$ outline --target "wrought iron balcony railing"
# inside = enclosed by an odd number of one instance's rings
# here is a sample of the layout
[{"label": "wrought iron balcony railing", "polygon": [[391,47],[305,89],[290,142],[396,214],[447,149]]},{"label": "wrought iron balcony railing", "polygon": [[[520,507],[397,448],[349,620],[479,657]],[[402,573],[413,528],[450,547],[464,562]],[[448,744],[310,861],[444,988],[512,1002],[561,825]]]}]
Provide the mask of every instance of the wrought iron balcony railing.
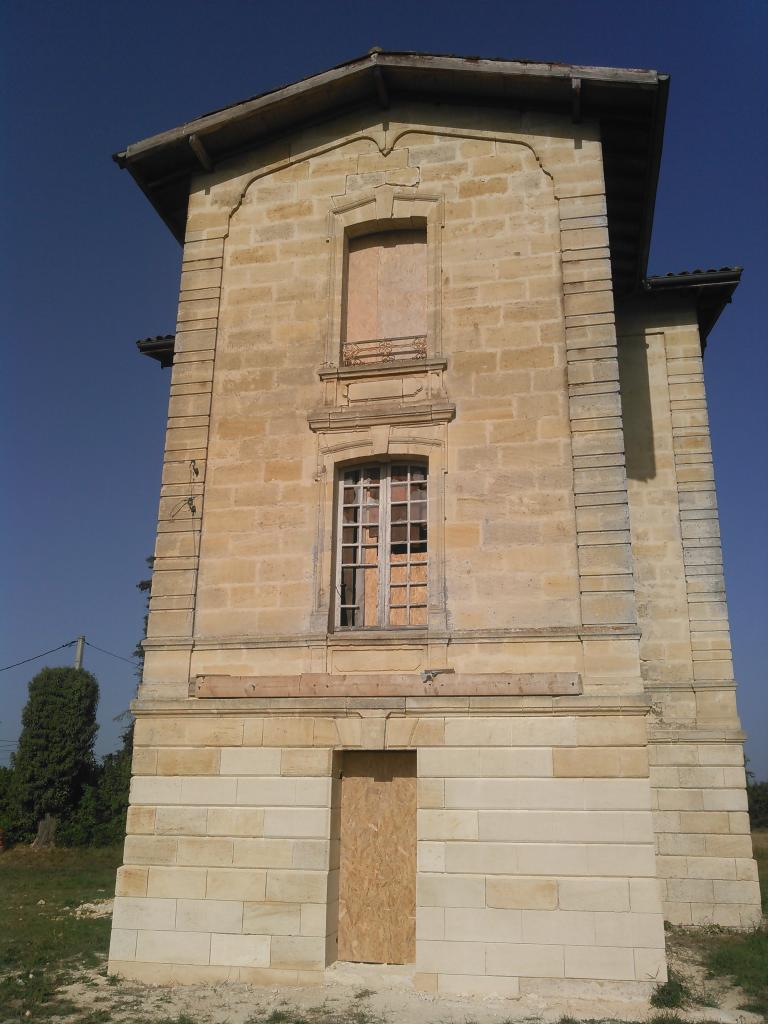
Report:
[{"label": "wrought iron balcony railing", "polygon": [[342,346],[342,365],[351,366],[390,361],[426,359],[427,353],[426,335],[383,338],[350,342],[344,342]]}]

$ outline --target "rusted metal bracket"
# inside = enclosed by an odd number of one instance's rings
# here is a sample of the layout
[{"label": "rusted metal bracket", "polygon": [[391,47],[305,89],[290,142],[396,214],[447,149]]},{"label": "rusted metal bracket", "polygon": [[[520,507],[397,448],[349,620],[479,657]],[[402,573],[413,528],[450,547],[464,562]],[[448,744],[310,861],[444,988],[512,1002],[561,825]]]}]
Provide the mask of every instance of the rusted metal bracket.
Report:
[{"label": "rusted metal bracket", "polygon": [[193,133],[188,138],[189,145],[201,166],[206,172],[210,172],[214,166],[213,162],[205,148],[199,135]]}]

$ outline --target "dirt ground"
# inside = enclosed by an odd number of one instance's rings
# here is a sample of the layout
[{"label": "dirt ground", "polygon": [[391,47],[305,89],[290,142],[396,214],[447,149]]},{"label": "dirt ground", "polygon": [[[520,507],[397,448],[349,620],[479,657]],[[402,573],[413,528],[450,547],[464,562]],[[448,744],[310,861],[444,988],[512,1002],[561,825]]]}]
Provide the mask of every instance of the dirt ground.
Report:
[{"label": "dirt ground", "polygon": [[85,1024],[108,1021],[120,1024],[500,1024],[544,1022],[550,1024],[584,1021],[663,1021],[716,1022],[720,1024],[764,1024],[763,1016],[738,1009],[745,1001],[744,993],[721,978],[707,978],[695,936],[679,931],[669,935],[670,966],[689,985],[697,1005],[685,1011],[658,1011],[641,1004],[583,1000],[546,1001],[537,998],[501,999],[486,997],[434,997],[401,986],[396,975],[384,982],[372,972],[346,968],[321,988],[262,989],[234,983],[202,986],[152,987],[105,977],[103,970],[88,971],[80,980],[60,993],[77,1006],[82,1017],[69,1015],[52,1019],[63,1023],[82,1019]]},{"label": "dirt ground", "polygon": [[[636,1004],[591,1001],[430,996],[407,989],[406,969],[391,969],[385,977],[379,968],[339,964],[328,973],[325,986],[300,989],[261,989],[233,983],[204,986],[150,987],[105,976],[115,867],[120,860],[120,850],[107,848],[99,850],[56,850],[44,855],[18,848],[0,857],[0,966],[0,1022],[48,1021],[62,1024],[362,1024],[576,1024],[580,1021],[651,1021],[655,1024],[764,1024],[768,978],[768,959],[764,929],[733,941],[718,929],[668,930],[667,949],[678,992],[674,1002],[664,993],[665,1010]],[[753,837],[763,880],[767,875],[768,832]],[[728,955],[713,973],[713,951],[721,950],[725,941]],[[736,988],[730,972],[739,975],[749,992]],[[741,1009],[747,1004],[764,1014]]]}]

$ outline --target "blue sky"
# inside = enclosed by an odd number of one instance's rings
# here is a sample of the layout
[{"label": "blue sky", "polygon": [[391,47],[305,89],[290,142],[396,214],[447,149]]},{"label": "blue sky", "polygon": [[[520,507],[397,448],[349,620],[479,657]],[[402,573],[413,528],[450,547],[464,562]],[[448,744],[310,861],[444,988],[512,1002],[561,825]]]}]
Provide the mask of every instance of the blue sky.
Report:
[{"label": "blue sky", "polygon": [[[494,0],[407,3],[249,2],[184,0],[31,4],[7,0],[1,13],[0,105],[5,132],[0,175],[4,239],[0,277],[6,364],[2,387],[5,500],[2,504],[4,586],[0,662],[6,665],[85,633],[97,646],[128,657],[142,629],[143,599],[136,588],[153,545],[169,374],[136,354],[134,339],[173,330],[181,250],[134,184],[109,158],[125,145],[211,110],[310,74],[377,47],[658,69],[671,73],[672,84],[650,267],[652,273],[734,264],[746,266],[743,283],[709,340],[706,368],[741,713],[753,769],[768,778],[768,724],[765,658],[768,564],[764,534],[768,499],[765,305],[766,168],[768,164],[764,46],[768,31],[768,6],[762,0],[633,2]],[[120,727],[112,719],[127,706],[135,686],[132,666],[88,648],[85,662],[101,682],[99,752],[115,747]],[[0,762],[16,740],[28,680],[41,665],[63,663],[57,655],[0,675]]]}]

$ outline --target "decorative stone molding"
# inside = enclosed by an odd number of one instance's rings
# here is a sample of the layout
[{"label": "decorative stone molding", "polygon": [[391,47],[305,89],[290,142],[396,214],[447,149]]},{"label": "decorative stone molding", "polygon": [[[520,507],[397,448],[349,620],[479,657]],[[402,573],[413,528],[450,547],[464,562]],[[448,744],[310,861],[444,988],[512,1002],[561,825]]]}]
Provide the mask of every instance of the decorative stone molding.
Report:
[{"label": "decorative stone molding", "polygon": [[455,404],[445,401],[437,401],[410,405],[372,404],[338,408],[325,408],[311,411],[308,415],[308,422],[311,430],[315,432],[334,432],[354,430],[378,425],[401,426],[423,426],[450,422],[455,416]]}]

